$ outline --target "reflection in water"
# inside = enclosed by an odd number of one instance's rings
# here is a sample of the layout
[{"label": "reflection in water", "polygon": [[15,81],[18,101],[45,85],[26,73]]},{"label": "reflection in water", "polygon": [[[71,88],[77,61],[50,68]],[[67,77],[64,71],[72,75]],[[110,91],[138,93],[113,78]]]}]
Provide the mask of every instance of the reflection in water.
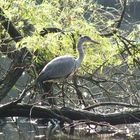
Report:
[{"label": "reflection in water", "polygon": [[36,125],[38,124],[34,122],[30,122],[26,119],[18,119],[17,121],[13,121],[11,118],[7,118],[5,119],[1,119],[0,124],[0,140],[59,140],[57,139],[66,140],[108,140],[126,140],[131,138],[134,139],[139,139],[140,135],[138,134],[140,133],[139,124],[122,125],[118,125],[116,131],[109,130],[109,128],[105,129],[100,128],[100,129],[92,131],[85,131],[85,128],[81,127],[77,128],[75,133],[74,136],[69,136],[57,130],[55,134],[48,139],[48,126],[42,125]]}]

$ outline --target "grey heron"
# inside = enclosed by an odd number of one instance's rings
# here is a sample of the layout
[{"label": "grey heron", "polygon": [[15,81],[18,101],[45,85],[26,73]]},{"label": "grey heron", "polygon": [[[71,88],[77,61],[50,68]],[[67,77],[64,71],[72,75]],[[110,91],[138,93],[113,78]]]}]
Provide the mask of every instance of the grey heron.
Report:
[{"label": "grey heron", "polygon": [[41,85],[45,82],[53,81],[56,80],[63,79],[67,78],[67,77],[75,72],[80,66],[83,60],[85,55],[84,50],[82,44],[85,42],[92,42],[96,44],[100,44],[99,43],[93,40],[89,37],[87,36],[83,36],[85,37],[81,37],[78,42],[77,48],[79,55],[77,59],[74,58],[74,57],[66,55],[65,56],[61,56],[57,57],[52,60],[47,64],[46,65],[40,73],[37,79],[37,83]]}]

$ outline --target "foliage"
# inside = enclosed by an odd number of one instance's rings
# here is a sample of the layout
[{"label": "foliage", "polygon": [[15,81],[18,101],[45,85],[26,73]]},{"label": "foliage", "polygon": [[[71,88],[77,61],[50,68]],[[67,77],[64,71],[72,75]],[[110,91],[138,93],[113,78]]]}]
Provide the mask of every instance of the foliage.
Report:
[{"label": "foliage", "polygon": [[[35,55],[35,62],[40,63],[43,65],[49,61],[56,56],[68,54],[73,55],[76,57],[77,55],[73,49],[73,42],[70,33],[73,32],[77,41],[80,33],[82,35],[88,35],[102,44],[94,46],[89,49],[88,47],[85,49],[86,53],[86,57],[83,63],[83,66],[86,66],[91,69],[87,69],[91,74],[91,70],[95,69],[106,61],[109,61],[110,64],[115,64],[118,59],[116,61],[116,58],[112,59],[117,53],[117,47],[111,43],[110,39],[104,37],[100,37],[99,33],[96,27],[98,25],[99,21],[103,23],[101,16],[96,10],[98,8],[96,4],[89,0],[89,5],[84,1],[74,0],[76,1],[44,1],[41,5],[37,5],[33,0],[28,1],[24,0],[22,1],[11,0],[2,2],[0,2],[7,15],[12,21],[16,26],[24,35],[23,28],[25,20],[28,20],[29,23],[34,26],[35,30],[31,36],[27,36],[20,42],[20,46],[26,45],[29,49],[34,52],[38,50],[46,61],[44,62],[40,61]],[[61,29],[65,32],[65,36],[61,33],[48,33],[45,37],[41,37],[39,33],[44,27],[56,27]],[[17,43],[17,47],[19,46]]]}]

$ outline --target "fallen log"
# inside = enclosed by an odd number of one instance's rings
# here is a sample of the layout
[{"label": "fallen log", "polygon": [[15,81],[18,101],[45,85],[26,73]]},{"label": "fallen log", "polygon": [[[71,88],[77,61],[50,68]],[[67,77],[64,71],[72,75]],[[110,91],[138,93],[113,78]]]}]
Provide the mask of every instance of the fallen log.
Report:
[{"label": "fallen log", "polygon": [[65,107],[61,108],[51,108],[47,107],[30,105],[24,104],[10,104],[6,105],[2,105],[0,108],[0,117],[11,117],[15,116],[22,117],[38,118],[53,119],[64,120],[62,121],[70,123],[73,121],[82,120],[91,120],[89,121],[108,123],[112,125],[122,124],[131,123],[140,122],[140,109],[134,109],[130,111],[121,112],[119,113],[101,114],[97,114],[93,112],[84,110],[78,110],[70,108]]}]

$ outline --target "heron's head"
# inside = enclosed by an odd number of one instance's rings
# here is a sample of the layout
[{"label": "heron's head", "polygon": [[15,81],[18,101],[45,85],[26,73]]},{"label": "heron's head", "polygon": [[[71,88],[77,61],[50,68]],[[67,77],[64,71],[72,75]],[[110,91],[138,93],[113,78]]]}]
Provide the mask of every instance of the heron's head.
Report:
[{"label": "heron's head", "polygon": [[84,36],[80,38],[79,42],[83,43],[84,42],[91,42],[96,44],[100,44],[100,43],[92,39],[88,36]]}]

